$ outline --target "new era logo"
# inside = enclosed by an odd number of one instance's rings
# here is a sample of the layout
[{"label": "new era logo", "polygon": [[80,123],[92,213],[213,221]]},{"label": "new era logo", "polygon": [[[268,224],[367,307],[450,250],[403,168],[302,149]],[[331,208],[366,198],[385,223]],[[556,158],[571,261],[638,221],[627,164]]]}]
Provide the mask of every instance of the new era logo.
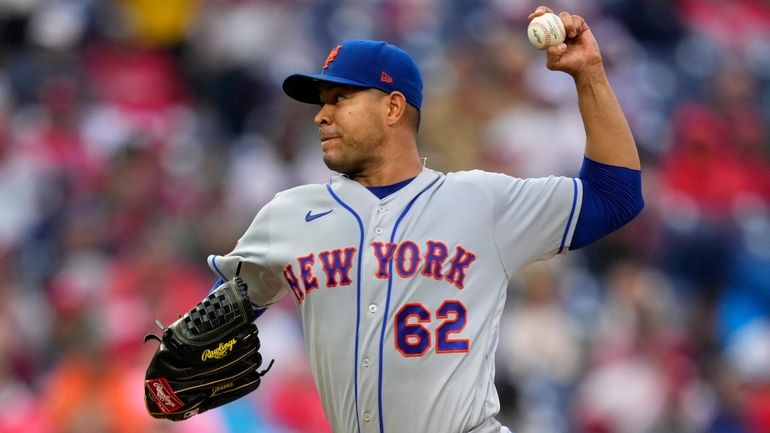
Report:
[{"label": "new era logo", "polygon": [[387,72],[383,71],[381,73],[380,81],[383,82],[391,84],[394,82],[393,79]]}]

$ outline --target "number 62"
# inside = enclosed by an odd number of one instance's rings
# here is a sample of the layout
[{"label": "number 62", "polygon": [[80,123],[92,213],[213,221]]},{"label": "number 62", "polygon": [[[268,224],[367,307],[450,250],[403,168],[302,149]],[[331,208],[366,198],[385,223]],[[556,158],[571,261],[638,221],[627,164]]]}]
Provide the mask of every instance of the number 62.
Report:
[{"label": "number 62", "polygon": [[[415,357],[422,356],[428,351],[432,344],[432,334],[423,324],[431,322],[431,313],[422,303],[407,303],[396,313],[395,318],[394,336],[396,349],[406,357]],[[435,349],[437,353],[463,353],[469,350],[470,343],[468,339],[451,338],[452,335],[461,332],[466,325],[467,313],[465,306],[458,300],[446,300],[435,312],[435,319],[443,319],[442,323],[436,328],[435,335],[437,343]]]}]

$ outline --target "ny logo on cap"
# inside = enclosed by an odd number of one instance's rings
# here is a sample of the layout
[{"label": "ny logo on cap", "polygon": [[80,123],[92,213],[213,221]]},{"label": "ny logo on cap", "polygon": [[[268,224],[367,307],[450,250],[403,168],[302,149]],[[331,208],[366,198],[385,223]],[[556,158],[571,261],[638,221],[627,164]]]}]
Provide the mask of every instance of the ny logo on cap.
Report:
[{"label": "ny logo on cap", "polygon": [[326,70],[329,66],[329,65],[337,56],[341,47],[341,45],[336,45],[338,46],[334,47],[327,57],[323,65],[323,70]]}]

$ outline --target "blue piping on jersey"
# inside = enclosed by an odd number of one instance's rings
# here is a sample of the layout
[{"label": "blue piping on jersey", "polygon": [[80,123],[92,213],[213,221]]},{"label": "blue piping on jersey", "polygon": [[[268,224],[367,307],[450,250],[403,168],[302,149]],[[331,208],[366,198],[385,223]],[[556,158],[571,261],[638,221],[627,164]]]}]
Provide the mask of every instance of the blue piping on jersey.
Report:
[{"label": "blue piping on jersey", "polygon": [[360,426],[358,402],[358,369],[359,347],[360,310],[361,293],[363,244],[365,236],[362,220],[355,210],[342,201],[333,191],[330,184],[326,184],[327,191],[339,204],[354,216],[359,226],[360,236],[357,270],[357,277],[356,329],[355,345],[354,368],[354,381],[355,403],[355,408],[357,427],[357,431],[360,433]]},{"label": "blue piping on jersey", "polygon": [[210,294],[215,290],[221,285],[227,281],[222,278],[218,278],[213,284],[211,288],[209,289],[208,294]]},{"label": "blue piping on jersey", "polygon": [[215,259],[217,257],[212,255],[210,261],[211,261],[211,265],[214,270],[224,281],[228,280],[218,267],[216,264]]},{"label": "blue piping on jersey", "polygon": [[573,177],[573,200],[571,210],[569,216],[563,235],[559,249],[557,254],[561,254],[564,248],[567,236],[569,231],[576,207],[578,191],[577,190],[577,180]]},{"label": "blue piping on jersey", "polygon": [[[393,259],[389,263],[389,274],[385,308],[383,315],[383,320],[381,332],[379,351],[378,404],[380,433],[384,433],[384,425],[382,399],[383,365],[383,357],[385,333],[388,318],[393,278]],[[391,243],[394,241],[397,230],[402,220],[416,201],[422,194],[433,186],[438,179],[437,178],[416,195],[411,200],[396,220],[390,238]]]}]

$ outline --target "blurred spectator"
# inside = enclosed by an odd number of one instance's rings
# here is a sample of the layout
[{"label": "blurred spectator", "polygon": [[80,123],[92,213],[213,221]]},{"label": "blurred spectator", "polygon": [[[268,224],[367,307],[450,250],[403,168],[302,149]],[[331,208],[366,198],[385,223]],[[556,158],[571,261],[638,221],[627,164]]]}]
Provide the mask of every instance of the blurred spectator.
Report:
[{"label": "blurred spectator", "polygon": [[[508,173],[520,177],[541,177],[553,174],[577,176],[582,159],[585,141],[585,133],[576,102],[571,104],[566,101],[576,101],[576,95],[569,76],[544,70],[531,59],[531,48],[509,37],[510,41],[501,41],[495,44],[493,65],[498,69],[497,92],[508,96],[506,103],[484,127],[485,137],[482,148],[486,164],[496,171]],[[559,125],[559,134],[553,134],[553,125]]]},{"label": "blurred spectator", "polygon": [[[757,40],[766,40],[770,30],[770,6],[767,2],[760,0],[684,0],[676,3],[680,11],[679,15],[688,25],[688,30],[699,36],[712,38],[722,44],[728,50],[744,50],[753,48]],[[742,24],[738,26],[731,25],[737,20]]]},{"label": "blurred spectator", "polygon": [[501,339],[498,360],[501,372],[509,374],[505,379],[518,390],[519,411],[521,418],[515,427],[516,432],[529,433],[544,431],[556,433],[570,431],[562,415],[567,411],[569,392],[578,375],[582,356],[578,335],[561,298],[564,294],[559,282],[557,271],[551,268],[559,266],[560,261],[534,263],[520,272],[519,283],[515,289],[518,293],[513,296],[514,307],[508,311],[501,325]]},{"label": "blurred spectator", "polygon": [[182,42],[195,23],[201,2],[197,0],[166,0],[161,2],[150,0],[119,0],[126,23],[131,32],[141,43],[160,46],[173,46]]},{"label": "blurred spectator", "polygon": [[48,433],[53,431],[50,420],[46,417],[36,392],[33,377],[44,367],[43,358],[50,335],[49,323],[46,319],[45,302],[33,293],[26,293],[18,286],[18,276],[14,272],[16,261],[13,256],[15,251],[7,250],[0,253],[0,297],[3,301],[0,305],[0,351],[3,355],[0,359],[0,402],[5,408],[0,414],[0,431],[11,433]]},{"label": "blurred spectator", "polygon": [[684,201],[694,202],[695,210],[706,220],[722,222],[734,212],[740,200],[746,200],[747,195],[770,203],[770,163],[766,124],[759,106],[753,98],[757,93],[758,85],[756,77],[739,65],[727,64],[720,69],[713,79],[713,89],[706,104],[694,104],[682,106],[674,118],[671,150],[663,162],[664,175],[667,180],[667,188],[674,194],[681,194]]},{"label": "blurred spectator", "polygon": [[[491,61],[497,53],[492,48],[465,41],[447,47],[446,68],[441,75],[444,79],[449,80],[449,84],[433,83],[439,87],[425,103],[431,107],[421,121],[420,140],[420,151],[429,159],[429,165],[443,170],[454,171],[478,167],[482,159],[483,125],[505,105],[506,97],[497,87],[494,72],[490,67]],[[512,91],[506,88],[506,92]]]},{"label": "blurred spectator", "polygon": [[609,10],[623,22],[625,26],[638,41],[646,45],[651,45],[658,49],[672,46],[683,36],[684,30],[677,6],[677,2],[661,0],[636,0],[614,1],[604,1]]},{"label": "blurred spectator", "polygon": [[578,432],[651,433],[657,431],[696,431],[704,421],[688,413],[686,398],[701,400],[703,396],[687,396],[698,391],[697,373],[683,325],[670,285],[663,275],[630,262],[621,262],[612,268],[606,281],[607,299],[598,328],[593,338],[588,370],[582,379],[574,401]]},{"label": "blurred spectator", "polygon": [[755,385],[770,384],[770,272],[770,218],[767,205],[756,205],[752,208],[746,206],[739,221],[741,238],[729,263],[729,276],[719,297],[716,324],[719,334],[720,345],[723,349],[731,369],[740,374],[743,379]]},{"label": "blurred spectator", "polygon": [[4,251],[10,247],[19,243],[27,236],[34,225],[39,215],[38,201],[40,192],[39,178],[40,166],[28,153],[23,151],[11,134],[7,119],[0,119],[0,203],[14,203],[13,207],[8,205],[0,214],[0,252]]}]

